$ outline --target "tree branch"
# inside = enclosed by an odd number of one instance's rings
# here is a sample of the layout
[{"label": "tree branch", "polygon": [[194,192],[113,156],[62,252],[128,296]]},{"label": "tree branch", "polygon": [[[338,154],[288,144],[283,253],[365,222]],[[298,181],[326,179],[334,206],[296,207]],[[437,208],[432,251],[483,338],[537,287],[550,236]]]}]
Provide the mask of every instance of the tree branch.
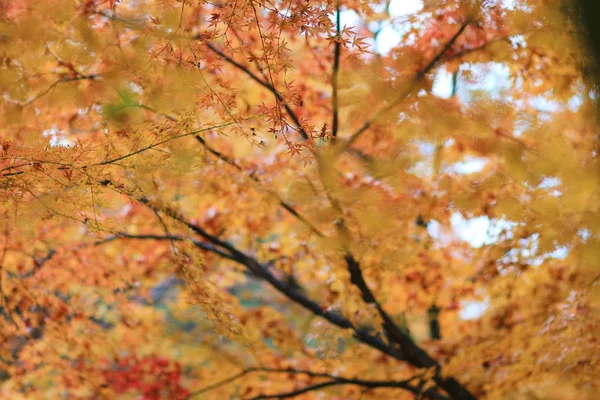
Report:
[{"label": "tree branch", "polygon": [[[238,123],[234,121],[214,126],[204,128],[194,131],[189,132],[168,138],[148,146],[125,155],[121,156],[108,160],[103,161],[92,165],[89,167],[111,164],[141,153],[145,151],[149,150],[173,140],[189,136],[197,136],[197,134],[210,130],[217,129],[232,125]],[[155,110],[150,109],[151,112]]]},{"label": "tree branch", "polygon": [[446,44],[426,66],[418,71],[410,86],[398,97],[386,106],[379,110],[370,118],[346,141],[340,151],[344,151],[349,147],[366,131],[372,126],[375,121],[401,103],[412,91],[418,83],[441,59],[446,52],[455,42],[474,18],[474,16],[469,16],[458,30]]},{"label": "tree branch", "polygon": [[254,400],[276,398],[290,398],[326,387],[337,385],[356,385],[371,389],[378,388],[397,388],[406,390],[412,393],[428,397],[435,400],[449,400],[449,398],[439,393],[433,387],[423,392],[420,386],[415,386],[410,384],[416,377],[400,381],[386,380],[388,381],[374,380],[367,380],[356,378],[347,378],[335,376],[327,373],[321,373],[308,370],[300,370],[289,368],[276,368],[252,367],[244,370],[239,373],[190,394],[185,398],[188,400],[198,395],[225,385],[251,373],[273,373],[305,375],[316,378],[326,378],[330,380],[314,384],[288,392],[273,394],[261,394],[248,400]]},{"label": "tree branch", "polygon": [[296,126],[303,139],[308,140],[310,137],[301,124],[299,118],[287,103],[281,94],[269,83],[264,81],[246,67],[227,55],[210,43],[206,44],[210,50],[217,54],[230,64],[242,71],[249,77],[256,82],[271,92],[282,105]]},{"label": "tree branch", "polygon": [[332,106],[333,110],[332,123],[332,139],[336,139],[339,127],[339,113],[338,90],[338,78],[341,49],[342,40],[341,35],[340,1],[338,0],[336,10],[336,35],[334,49],[334,59],[332,77]]},{"label": "tree branch", "polygon": [[[377,300],[364,279],[359,263],[354,257],[350,248],[344,244],[343,249],[344,257],[350,277],[351,283],[358,288],[364,301],[369,304],[373,304],[381,317],[383,321],[382,327],[387,335],[390,342],[399,345],[402,351],[405,352],[405,348],[412,352],[416,352],[415,348],[416,346],[408,334],[404,333],[383,308]],[[323,172],[321,172],[321,179],[326,190],[327,196],[332,206],[338,215],[336,227],[344,243],[349,243],[350,241],[350,235],[344,219],[344,214],[341,206],[337,199],[331,194],[327,184],[327,180],[323,178]],[[409,358],[406,359],[412,362]]]},{"label": "tree branch", "polygon": [[217,382],[202,389],[192,392],[185,397],[185,400],[188,400],[194,397],[209,391],[216,389],[234,381],[252,372],[252,369],[248,369],[241,372],[223,380]]},{"label": "tree branch", "polygon": [[367,330],[354,326],[350,320],[336,313],[326,310],[318,303],[308,297],[291,284],[278,279],[271,273],[267,267],[254,258],[245,254],[234,246],[218,237],[207,232],[201,227],[186,220],[180,213],[169,207],[160,207],[145,198],[134,198],[139,202],[154,210],[161,212],[184,225],[214,245],[221,248],[218,253],[211,249],[206,250],[221,255],[225,251],[228,258],[244,266],[249,271],[265,281],[286,297],[314,314],[323,318],[339,328],[352,330],[356,339],[398,360],[405,360],[401,351],[387,344],[378,336],[372,334]]},{"label": "tree branch", "polygon": [[[294,207],[285,201],[275,192],[271,192],[278,200],[280,206],[286,210],[318,236],[320,237],[324,237],[324,235],[317,227],[296,211]],[[208,150],[212,154],[221,160],[237,169],[238,171],[243,172],[243,169],[233,160],[227,156],[209,146],[203,138],[199,136],[195,136],[198,142]],[[257,177],[253,175],[249,175],[249,178],[257,184],[262,184]]]},{"label": "tree branch", "polygon": [[30,105],[34,102],[47,94],[60,84],[65,83],[83,80],[94,80],[99,76],[95,74],[87,75],[78,74],[78,76],[66,78],[59,79],[54,82],[48,87],[37,95],[22,104],[22,106],[26,106]]},{"label": "tree branch", "polygon": [[[391,319],[384,317],[384,326],[400,344],[401,349],[388,345],[377,335],[373,335],[367,330],[356,327],[351,321],[339,314],[326,310],[318,303],[308,297],[291,284],[278,279],[269,271],[268,267],[262,264],[256,259],[246,254],[234,245],[225,241],[217,236],[209,233],[201,227],[188,221],[184,216],[169,206],[160,206],[143,197],[138,197],[126,192],[116,190],[120,193],[129,196],[154,211],[161,212],[184,225],[217,247],[218,252],[211,249],[206,250],[222,256],[226,254],[227,258],[244,266],[250,272],[261,278],[286,297],[314,314],[323,318],[339,328],[352,330],[356,339],[398,360],[405,360],[419,368],[436,368],[436,373],[433,380],[442,388],[450,394],[454,400],[475,400],[474,396],[454,378],[443,378],[439,373],[440,365],[398,328],[398,332],[393,329],[395,325]],[[353,259],[346,258],[347,263]],[[387,314],[383,312],[382,317]],[[113,182],[108,183],[114,186]],[[349,268],[353,267],[350,263]]]},{"label": "tree branch", "polygon": [[[125,232],[120,232],[94,242],[80,244],[74,248],[76,250],[88,247],[98,246],[121,239],[144,240],[158,240],[181,241],[189,240],[198,248],[202,250],[211,252],[216,254],[223,258],[235,261],[231,255],[223,251],[208,243],[184,236],[176,235],[135,234],[129,234]],[[19,275],[20,278],[29,278],[39,271],[44,265],[47,262],[54,257],[57,253],[56,249],[50,249],[44,257],[40,259],[34,259],[34,268]]]},{"label": "tree branch", "polygon": [[[169,208],[162,208],[163,213],[180,222],[212,243],[229,251],[233,260],[244,266],[251,272],[263,279],[287,298],[300,305],[314,314],[327,320],[334,325],[344,329],[351,329],[358,340],[398,360],[406,360],[418,368],[436,368],[436,373],[433,380],[442,388],[450,394],[454,400],[475,400],[476,398],[464,387],[458,381],[451,377],[442,377],[439,373],[440,365],[404,333],[387,317],[389,322],[384,319],[384,325],[399,343],[402,349],[397,349],[383,342],[381,338],[353,325],[351,321],[339,314],[324,310],[321,305],[308,297],[290,284],[279,280],[261,263],[239,250],[234,246],[213,235],[209,234],[200,227],[191,223],[178,213]],[[145,200],[144,204],[153,209],[158,209]]]},{"label": "tree branch", "polygon": [[[198,135],[199,131],[195,131],[172,138],[174,139],[194,134],[195,139],[208,151],[219,159],[237,169],[238,171],[243,172],[242,167],[237,164],[234,160],[210,146],[205,139]],[[324,234],[304,217],[297,212],[293,206],[286,202],[275,192],[271,192],[278,200],[281,207],[285,209],[314,233],[320,237],[324,237]],[[174,117],[167,114],[159,113],[154,109],[150,107],[139,105],[147,110],[158,114],[174,122],[178,120]],[[122,159],[135,154],[130,154],[125,156],[101,163],[101,165],[121,160]],[[253,175],[249,175],[250,179],[257,183],[262,185],[258,178]],[[164,141],[140,150],[144,151],[164,143]],[[21,174],[23,172],[16,172],[18,173],[5,174],[2,176],[5,176]],[[222,124],[209,129],[216,129],[222,127]],[[237,122],[232,122],[228,124],[233,124]]]}]

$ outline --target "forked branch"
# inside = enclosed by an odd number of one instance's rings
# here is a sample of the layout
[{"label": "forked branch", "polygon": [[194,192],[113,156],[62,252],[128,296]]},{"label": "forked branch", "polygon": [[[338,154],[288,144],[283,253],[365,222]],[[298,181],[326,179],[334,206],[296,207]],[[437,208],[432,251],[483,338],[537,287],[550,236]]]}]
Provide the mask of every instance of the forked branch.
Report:
[{"label": "forked branch", "polygon": [[[272,192],[273,195],[277,198],[279,205],[295,217],[295,218],[306,226],[315,234],[319,237],[324,237],[324,234],[314,225],[303,216],[290,204],[284,200],[276,193]],[[242,167],[232,159],[208,145],[202,137],[196,135],[196,140],[212,154],[224,162],[232,166],[239,171],[243,172]],[[255,175],[250,175],[249,178],[257,184],[262,184]]]},{"label": "forked branch", "polygon": [[[325,319],[339,328],[352,330],[356,339],[398,360],[405,360],[419,368],[427,368],[434,367],[439,372],[440,365],[406,335],[398,335],[401,341],[401,350],[384,342],[379,335],[374,335],[365,329],[359,328],[342,315],[326,310],[317,302],[308,297],[291,284],[280,280],[273,275],[267,267],[251,256],[238,249],[232,244],[206,231],[201,227],[188,221],[178,212],[168,207],[160,207],[143,198],[136,198],[136,200],[152,209],[161,212],[184,225],[214,245],[230,254],[232,260],[240,264],[258,277],[264,280],[286,297],[316,315]],[[468,390],[452,377],[444,377],[436,373],[433,380],[455,400],[472,400],[476,399]]]},{"label": "forked branch", "polygon": [[252,72],[252,71],[245,66],[239,63],[224,53],[212,44],[208,42],[207,46],[210,50],[217,54],[228,63],[246,74],[251,79],[271,92],[275,97],[283,106],[287,114],[291,118],[302,138],[306,140],[310,139],[310,136],[303,127],[297,114],[292,109],[279,92],[273,85],[265,81]]}]

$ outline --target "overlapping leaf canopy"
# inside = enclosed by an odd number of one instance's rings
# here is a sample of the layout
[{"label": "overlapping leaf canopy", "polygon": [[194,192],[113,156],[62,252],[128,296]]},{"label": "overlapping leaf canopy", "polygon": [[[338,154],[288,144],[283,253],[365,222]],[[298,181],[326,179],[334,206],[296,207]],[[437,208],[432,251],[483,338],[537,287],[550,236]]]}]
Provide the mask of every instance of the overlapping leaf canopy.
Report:
[{"label": "overlapping leaf canopy", "polygon": [[[600,243],[597,97],[577,21],[567,1],[425,1],[420,12],[403,16],[393,11],[398,2],[286,0],[193,1],[189,0],[59,1],[0,1],[0,233],[0,348],[1,394],[13,399],[106,398],[182,399],[195,398],[422,398],[453,399],[490,398],[592,398],[598,390],[598,265]],[[394,30],[402,40],[384,55],[375,47]],[[344,24],[352,16],[356,26]]]}]

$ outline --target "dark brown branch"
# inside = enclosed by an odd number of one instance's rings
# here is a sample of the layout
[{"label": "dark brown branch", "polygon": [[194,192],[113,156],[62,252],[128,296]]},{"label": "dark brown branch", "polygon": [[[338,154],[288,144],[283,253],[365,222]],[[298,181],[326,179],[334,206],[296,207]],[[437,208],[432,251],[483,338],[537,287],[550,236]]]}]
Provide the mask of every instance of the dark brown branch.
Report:
[{"label": "dark brown branch", "polygon": [[211,390],[221,387],[251,373],[273,373],[305,375],[316,378],[326,378],[330,380],[323,382],[307,386],[303,388],[288,392],[267,395],[263,394],[253,397],[249,400],[267,399],[272,398],[288,398],[327,387],[337,385],[355,385],[371,389],[378,388],[397,388],[406,390],[414,394],[421,395],[436,400],[449,400],[449,398],[439,393],[433,387],[423,392],[420,386],[416,386],[409,383],[418,377],[414,377],[406,380],[398,381],[388,380],[384,381],[378,380],[367,380],[356,378],[348,378],[336,376],[326,373],[315,372],[308,370],[298,370],[290,368],[276,368],[254,367],[243,370],[239,373],[197,391],[193,392],[186,397],[187,400]]},{"label": "dark brown branch", "polygon": [[[356,339],[398,360],[404,360],[402,352],[386,343],[378,336],[372,334],[368,330],[356,327],[346,318],[336,313],[326,310],[318,303],[308,297],[290,283],[279,280],[271,273],[267,267],[254,258],[237,249],[234,245],[224,241],[220,238],[207,232],[203,228],[188,221],[178,212],[168,207],[160,207],[143,198],[136,198],[136,200],[153,210],[157,210],[179,222],[217,247],[221,253],[226,252],[230,259],[246,267],[249,272],[264,280],[286,297],[316,315],[325,319],[339,328],[352,330]],[[207,250],[218,254],[214,250]]]},{"label": "dark brown branch", "polygon": [[355,285],[360,291],[364,301],[369,304],[373,304],[376,308],[383,321],[382,327],[387,334],[389,340],[399,345],[406,354],[408,360],[412,362],[409,353],[416,353],[416,346],[408,334],[400,328],[383,308],[377,300],[365,281],[359,262],[354,258],[352,254],[348,252],[344,257],[350,274],[351,283]]},{"label": "dark brown branch", "polygon": [[177,235],[165,235],[143,234],[139,234],[135,235],[122,232],[117,234],[95,242],[92,244],[96,246],[120,239],[147,240],[159,240],[180,241],[184,241],[188,240],[192,242],[194,246],[202,250],[211,252],[216,254],[223,258],[235,261],[231,255],[218,249],[211,244],[183,236]]},{"label": "dark brown branch", "polygon": [[474,400],[475,398],[472,394],[457,381],[451,377],[445,378],[439,374],[441,366],[425,351],[414,342],[408,333],[403,331],[393,320],[382,307],[378,302],[364,280],[359,263],[348,253],[345,258],[351,275],[351,280],[354,285],[358,287],[362,294],[364,300],[368,303],[374,304],[383,320],[383,329],[387,333],[390,340],[399,345],[407,361],[417,368],[435,368],[436,372],[433,379],[440,387],[450,394],[453,399],[459,400]]},{"label": "dark brown branch", "polygon": [[[435,368],[436,372],[434,379],[436,383],[450,394],[455,400],[474,400],[475,398],[470,392],[457,381],[452,378],[443,378],[439,373],[440,369],[440,365],[413,341],[411,337],[398,326],[378,302],[364,279],[360,265],[353,255],[351,249],[344,245],[342,249],[350,276],[351,283],[355,285],[361,293],[363,300],[368,303],[375,305],[376,308],[383,321],[382,326],[391,343],[391,346],[398,345],[403,358],[417,368]],[[322,182],[325,187],[328,199],[339,217],[336,223],[337,230],[343,239],[344,243],[349,243],[350,236],[344,220],[344,214],[340,204],[330,191],[327,184],[328,180],[323,177],[326,172],[318,158]]]},{"label": "dark brown branch", "polygon": [[[374,305],[376,309],[381,317],[383,322],[382,326],[387,335],[388,339],[399,346],[407,361],[419,368],[439,367],[436,361],[432,358],[413,341],[409,334],[401,329],[388,314],[377,300],[375,296],[365,281],[359,262],[355,259],[350,251],[346,250],[344,258],[346,262],[350,276],[351,283],[356,286],[359,290],[363,299],[366,303]],[[342,225],[340,229],[345,230],[345,226]]]},{"label": "dark brown branch", "polygon": [[[210,234],[201,227],[188,221],[178,211],[166,206],[159,206],[144,198],[135,197],[128,193],[124,193],[155,211],[161,212],[184,225],[209,242],[218,247],[219,252],[228,254],[229,259],[243,265],[247,270],[268,283],[286,297],[314,314],[323,318],[339,328],[352,330],[356,339],[398,360],[405,360],[419,368],[435,368],[437,372],[433,379],[440,387],[450,394],[451,398],[457,400],[474,400],[475,398],[468,390],[452,377],[444,378],[439,373],[440,365],[423,350],[413,342],[411,338],[402,332],[389,331],[400,343],[401,350],[385,343],[378,335],[374,335],[367,330],[356,327],[351,321],[339,314],[326,310],[318,303],[308,297],[291,284],[278,279],[269,271],[268,267],[262,264],[257,260],[215,235]],[[387,325],[387,329],[393,329],[393,325]]]},{"label": "dark brown branch", "polygon": [[339,113],[338,90],[338,78],[341,49],[342,40],[341,35],[340,1],[338,0],[336,10],[336,33],[334,49],[334,59],[332,75],[332,114],[333,112],[332,121],[332,139],[336,139],[339,127]]},{"label": "dark brown branch", "polygon": [[188,400],[194,397],[212,390],[216,389],[234,381],[252,372],[252,368],[241,372],[230,377],[217,382],[202,389],[192,392],[185,397],[185,400]]},{"label": "dark brown branch", "polygon": [[[404,333],[401,329],[386,312],[377,300],[364,279],[359,262],[355,259],[350,248],[346,245],[343,246],[344,257],[350,276],[351,283],[358,288],[364,301],[375,306],[383,321],[382,327],[390,342],[399,346],[404,353],[406,347],[410,350],[415,351],[415,346],[408,334]],[[350,235],[346,225],[342,208],[339,202],[331,193],[326,183],[328,181],[321,176],[321,179],[325,187],[328,198],[338,217],[336,224],[337,231],[343,239],[344,243],[350,243]],[[406,359],[412,362],[409,358]]]},{"label": "dark brown branch", "polygon": [[349,378],[339,377],[324,373],[316,373],[311,371],[287,369],[279,369],[259,368],[258,371],[270,373],[305,374],[312,377],[328,378],[328,381],[323,382],[307,386],[303,388],[288,392],[269,395],[262,394],[250,399],[253,400],[274,398],[288,398],[297,396],[306,393],[327,387],[337,385],[355,385],[370,389],[381,388],[396,388],[406,390],[414,394],[437,400],[448,400],[449,398],[439,393],[433,388],[424,391],[418,386],[411,385],[410,383],[414,378],[401,381],[389,381],[367,380],[355,378]]},{"label": "dark brown branch", "polygon": [[[154,210],[158,210],[186,226],[213,244],[227,250],[230,254],[233,260],[246,267],[248,271],[263,279],[278,291],[289,299],[310,311],[315,315],[324,318],[334,325],[344,329],[351,329],[358,340],[398,360],[406,360],[418,368],[429,368],[434,367],[439,371],[440,365],[417,345],[412,340],[409,336],[403,333],[388,317],[388,321],[384,320],[384,325],[400,344],[401,350],[387,344],[378,336],[372,334],[366,330],[354,326],[350,320],[336,313],[324,310],[321,305],[308,297],[302,292],[289,283],[279,280],[261,263],[239,250],[233,245],[226,242],[216,236],[210,234],[200,227],[187,221],[182,215],[167,207],[160,208],[144,199],[137,200]],[[460,383],[453,378],[444,378],[436,373],[434,380],[456,400],[472,400],[476,399]]]},{"label": "dark brown branch", "polygon": [[207,46],[210,50],[217,54],[230,64],[242,71],[249,77],[256,82],[271,92],[275,97],[283,106],[289,116],[295,124],[300,135],[306,140],[311,139],[307,132],[303,128],[299,118],[287,103],[281,94],[269,83],[264,81],[251,71],[245,66],[237,62],[232,58],[228,56],[209,42]]},{"label": "dark brown branch", "polygon": [[496,43],[501,42],[507,42],[510,44],[509,38],[516,35],[512,34],[513,35],[499,36],[491,39],[485,42],[480,45],[468,48],[460,52],[456,53],[444,58],[444,61],[448,61],[463,57],[475,52],[479,51],[484,50],[489,46]]},{"label": "dark brown branch", "polygon": [[7,177],[11,176],[20,175],[24,173],[23,171],[18,171],[20,172],[6,173],[2,174],[3,177]]}]

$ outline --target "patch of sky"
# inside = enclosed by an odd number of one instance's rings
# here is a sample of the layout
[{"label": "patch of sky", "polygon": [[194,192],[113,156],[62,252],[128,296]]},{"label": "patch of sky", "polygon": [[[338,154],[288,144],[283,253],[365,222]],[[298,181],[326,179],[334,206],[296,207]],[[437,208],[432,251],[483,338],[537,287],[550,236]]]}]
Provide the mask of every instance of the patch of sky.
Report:
[{"label": "patch of sky", "polygon": [[523,35],[515,35],[509,37],[509,40],[513,47],[514,48],[523,47],[523,48],[527,47],[527,44]]},{"label": "patch of sky", "polygon": [[45,137],[50,138],[49,142],[51,147],[72,147],[75,143],[70,139],[68,138],[66,132],[59,130],[55,125],[49,129],[47,129],[42,132],[42,136]]},{"label": "patch of sky", "polygon": [[502,7],[511,10],[513,10],[515,6],[515,0],[502,0]]},{"label": "patch of sky", "polygon": [[555,177],[544,177],[542,181],[538,186],[537,188],[540,189],[547,189],[554,188],[560,185],[561,184],[561,180],[559,178]]},{"label": "patch of sky", "polygon": [[482,171],[485,166],[487,162],[487,158],[478,157],[466,156],[462,161],[451,164],[443,168],[443,172],[454,173],[464,175],[475,173]]},{"label": "patch of sky", "polygon": [[374,48],[376,52],[383,55],[387,55],[391,50],[399,44],[403,36],[396,30],[394,26],[386,22],[380,30],[376,40]]},{"label": "patch of sky", "polygon": [[469,103],[474,92],[485,92],[486,96],[494,100],[500,100],[507,89],[511,88],[511,79],[509,67],[502,63],[491,62],[487,63],[462,65],[458,74],[467,73],[473,77],[468,81],[460,80],[460,84],[455,92],[462,102]]},{"label": "patch of sky", "polygon": [[[461,65],[456,82],[459,83],[455,89],[454,76],[443,67],[439,69],[435,77],[432,89],[432,93],[437,97],[446,99],[451,97],[454,92],[464,104],[470,103],[474,93],[479,92],[485,92],[487,97],[496,100],[501,99],[504,93],[511,85],[510,72],[508,66],[502,63],[490,62],[491,63],[469,64]],[[470,75],[469,80],[460,78],[466,75]]]},{"label": "patch of sky", "polygon": [[529,128],[531,124],[526,120],[522,119],[520,119],[515,122],[513,129],[513,134],[515,137],[519,137]]},{"label": "patch of sky", "polygon": [[427,223],[427,231],[431,238],[439,239],[441,236],[441,225],[437,220],[433,219]]},{"label": "patch of sky", "polygon": [[583,228],[584,229],[580,229],[577,233],[584,241],[586,241],[591,237],[591,233],[589,229]]},{"label": "patch of sky", "polygon": [[469,243],[473,247],[478,248],[484,245],[495,243],[503,231],[509,230],[517,224],[503,219],[496,219],[490,220],[488,216],[483,216],[466,219],[459,211],[452,214],[450,221],[452,229],[458,238]]},{"label": "patch of sky", "polygon": [[[488,159],[481,157],[465,156],[463,160],[447,165],[443,165],[441,171],[445,173],[452,173],[461,175],[465,175],[475,173],[482,171]],[[421,155],[425,157],[433,157],[436,150],[436,145],[432,142],[416,140],[414,142],[418,148]],[[427,161],[417,163],[411,172],[416,174],[425,176],[433,174],[433,167],[430,160]],[[449,145],[453,142],[449,140],[445,144]]]},{"label": "patch of sky", "polygon": [[501,264],[513,264],[518,262],[522,262],[528,265],[535,266],[541,266],[546,259],[557,259],[561,260],[566,258],[569,253],[568,247],[556,245],[553,250],[545,253],[539,254],[539,234],[535,233],[526,238],[522,238],[517,241],[517,246],[506,253],[503,257],[497,261]]},{"label": "patch of sky", "polygon": [[489,301],[490,300],[486,299],[482,301],[466,301],[461,303],[460,313],[460,317],[464,320],[468,320],[477,319],[481,317],[489,306]]},{"label": "patch of sky", "polygon": [[[408,29],[408,25],[391,21],[385,21],[380,24],[376,22],[370,23],[368,27],[373,32],[378,31],[377,37],[373,45],[375,52],[384,55],[388,54],[391,50],[399,44]],[[417,13],[422,10],[424,5],[422,0],[390,0],[388,7],[388,11],[391,18],[397,20],[412,14]],[[360,18],[354,11],[346,10],[341,13],[342,25],[346,24],[349,26],[357,26],[360,22]],[[385,12],[386,2],[384,1],[373,7],[374,12]]]},{"label": "patch of sky", "polygon": [[355,27],[361,24],[361,17],[353,10],[342,10],[340,13],[340,20],[342,28],[345,26],[350,27]]},{"label": "patch of sky", "polygon": [[416,13],[423,9],[424,5],[422,0],[391,0],[389,6],[389,12],[392,17],[397,17],[404,16]]},{"label": "patch of sky", "polygon": [[418,140],[414,141],[417,145],[421,154],[425,156],[433,156],[434,153],[436,148],[435,144],[430,142]]},{"label": "patch of sky", "polygon": [[583,97],[581,94],[577,94],[573,96],[568,100],[567,105],[570,111],[575,112],[576,112],[583,103],[584,101]]},{"label": "patch of sky", "polygon": [[442,243],[448,243],[453,237],[457,237],[461,240],[468,242],[473,247],[478,248],[484,245],[497,242],[503,232],[507,239],[513,238],[512,229],[518,224],[504,218],[498,219],[491,219],[485,216],[470,218],[465,218],[460,212],[454,212],[450,218],[451,228],[451,232],[446,231],[438,221],[434,220],[429,221],[427,228],[428,235]]},{"label": "patch of sky", "polygon": [[541,112],[549,113],[553,113],[558,111],[562,108],[559,102],[555,100],[550,99],[543,95],[539,95],[532,98],[529,102],[532,107]]},{"label": "patch of sky", "polygon": [[138,94],[142,94],[143,92],[143,88],[139,85],[134,82],[130,82],[129,85],[131,91]]},{"label": "patch of sky", "polygon": [[440,98],[446,99],[450,98],[453,92],[454,87],[453,77],[453,73],[448,72],[445,68],[441,67],[434,79],[432,87],[432,93],[436,96]]}]

